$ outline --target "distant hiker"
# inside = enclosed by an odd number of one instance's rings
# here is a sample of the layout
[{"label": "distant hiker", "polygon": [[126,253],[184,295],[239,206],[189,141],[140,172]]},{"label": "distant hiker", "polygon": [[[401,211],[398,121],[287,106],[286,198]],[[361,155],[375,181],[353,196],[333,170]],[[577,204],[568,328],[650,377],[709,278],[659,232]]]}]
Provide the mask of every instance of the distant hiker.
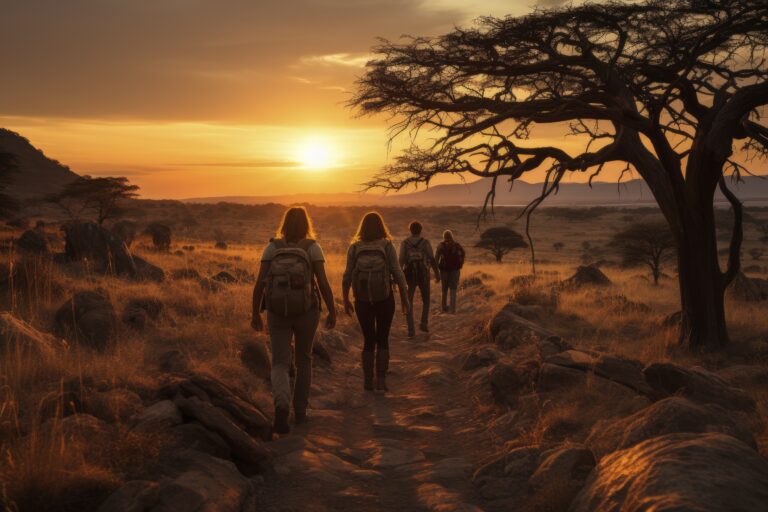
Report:
[{"label": "distant hiker", "polygon": [[[443,240],[438,246],[436,253],[436,258],[440,269],[442,273],[442,308],[443,312],[448,312],[455,313],[456,309],[457,291],[460,278],[460,272],[465,260],[465,252],[461,245],[454,240],[452,232],[449,229],[443,232]],[[450,292],[450,307],[447,302],[449,290]]]},{"label": "distant hiker", "polygon": [[[396,283],[399,290],[402,312],[408,316],[410,305],[406,291],[405,278],[398,262],[396,251],[392,243],[390,234],[381,216],[375,212],[369,212],[363,217],[348,252],[346,266],[343,278],[343,294],[345,313],[350,314],[355,311],[364,337],[364,346],[361,356],[364,375],[364,390],[374,390],[374,366],[375,368],[375,391],[381,393],[387,391],[386,378],[389,361],[389,334],[395,310],[395,302],[392,287]],[[354,294],[355,302],[354,308],[350,301],[349,294],[351,288]]]},{"label": "distant hiker", "polygon": [[325,271],[323,250],[314,239],[315,234],[307,211],[302,207],[294,207],[286,210],[276,237],[270,241],[263,253],[257,281],[254,289],[252,327],[259,332],[265,328],[259,311],[266,310],[272,353],[271,381],[275,408],[274,431],[283,435],[290,431],[288,420],[290,412],[291,386],[289,374],[291,367],[291,340],[295,337],[295,354],[296,376],[293,396],[294,420],[297,425],[305,422],[312,375],[312,347],[320,316],[320,294],[328,310],[325,326],[331,330],[337,322],[333,296]]},{"label": "distant hiker", "polygon": [[407,319],[408,323],[408,333],[409,337],[415,336],[415,327],[414,323],[415,305],[414,300],[416,288],[420,290],[422,301],[422,306],[420,328],[423,332],[428,332],[428,326],[430,303],[430,268],[434,271],[436,282],[440,282],[440,272],[430,242],[421,236],[423,228],[420,222],[414,221],[409,226],[411,236],[401,243],[399,258],[399,262],[404,272],[408,289],[408,296],[412,307]]}]

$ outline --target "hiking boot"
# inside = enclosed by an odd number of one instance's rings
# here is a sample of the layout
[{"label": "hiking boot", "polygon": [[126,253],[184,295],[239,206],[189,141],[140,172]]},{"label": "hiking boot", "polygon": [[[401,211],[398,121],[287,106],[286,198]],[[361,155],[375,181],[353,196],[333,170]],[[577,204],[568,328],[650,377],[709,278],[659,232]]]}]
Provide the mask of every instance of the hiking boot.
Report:
[{"label": "hiking boot", "polygon": [[290,433],[290,427],[288,421],[290,412],[288,408],[280,407],[275,407],[275,413],[274,424],[273,429],[275,433],[283,435]]},{"label": "hiking boot", "polygon": [[384,393],[388,391],[386,383],[386,374],[388,370],[389,362],[389,350],[378,350],[376,353],[376,384],[375,388],[377,393]]},{"label": "hiking boot", "polygon": [[429,331],[428,326],[426,323],[422,323],[421,325],[420,323],[420,331],[428,333]]},{"label": "hiking boot", "polygon": [[374,391],[374,365],[375,353],[372,351],[367,351],[363,350],[361,356],[362,364],[364,375],[364,389],[367,391]]}]

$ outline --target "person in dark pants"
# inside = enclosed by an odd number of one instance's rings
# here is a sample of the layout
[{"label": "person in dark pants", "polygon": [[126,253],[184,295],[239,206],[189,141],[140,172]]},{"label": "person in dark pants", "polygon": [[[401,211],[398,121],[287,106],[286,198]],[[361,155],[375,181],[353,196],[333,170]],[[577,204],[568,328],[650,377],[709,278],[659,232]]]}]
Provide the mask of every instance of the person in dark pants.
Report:
[{"label": "person in dark pants", "polygon": [[404,273],[407,283],[409,300],[412,306],[411,313],[407,316],[409,337],[415,336],[415,322],[414,318],[415,312],[414,301],[416,289],[419,289],[422,300],[422,306],[420,328],[423,332],[428,332],[428,327],[430,304],[430,268],[433,270],[436,282],[440,282],[440,272],[429,240],[421,236],[423,226],[416,220],[409,225],[411,236],[403,241],[400,246],[399,261]]},{"label": "person in dark pants", "polygon": [[[356,312],[364,339],[364,345],[361,356],[364,375],[364,389],[382,393],[387,391],[386,378],[389,362],[389,334],[395,310],[395,301],[392,286],[397,283],[403,313],[409,315],[410,305],[406,291],[406,282],[388,231],[381,216],[375,212],[369,212],[363,218],[348,252],[345,271],[343,277],[343,296],[345,312],[349,314]],[[350,300],[350,289],[354,294],[355,302],[354,307]]]},{"label": "person in dark pants", "polygon": [[[461,245],[454,240],[451,230],[446,230],[443,234],[443,240],[438,246],[436,253],[436,257],[439,267],[442,272],[442,292],[441,303],[443,312],[447,312],[456,313],[457,290],[459,284],[461,268],[463,267],[465,257],[465,252]],[[448,302],[448,296],[450,292],[450,306]]]}]

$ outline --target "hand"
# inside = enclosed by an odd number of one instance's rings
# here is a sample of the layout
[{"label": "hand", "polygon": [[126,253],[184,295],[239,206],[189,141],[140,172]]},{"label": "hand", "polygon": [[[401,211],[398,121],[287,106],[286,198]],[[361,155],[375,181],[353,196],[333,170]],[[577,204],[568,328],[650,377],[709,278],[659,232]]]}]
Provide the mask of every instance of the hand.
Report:
[{"label": "hand", "polygon": [[252,316],[251,326],[255,331],[259,331],[259,332],[264,330],[264,326],[261,315],[258,313],[254,313],[253,318]]},{"label": "hand", "polygon": [[401,297],[401,303],[402,313],[405,315],[409,315],[411,307],[409,301],[407,297]]},{"label": "hand", "polygon": [[334,310],[330,310],[326,318],[325,325],[326,329],[334,329],[336,325],[337,319],[336,311]]},{"label": "hand", "polygon": [[440,283],[441,281],[441,275],[440,273],[436,273],[435,276],[435,281],[436,283]]},{"label": "hand", "polygon": [[345,299],[344,302],[344,310],[347,315],[350,315],[355,312],[353,304],[347,299]]}]

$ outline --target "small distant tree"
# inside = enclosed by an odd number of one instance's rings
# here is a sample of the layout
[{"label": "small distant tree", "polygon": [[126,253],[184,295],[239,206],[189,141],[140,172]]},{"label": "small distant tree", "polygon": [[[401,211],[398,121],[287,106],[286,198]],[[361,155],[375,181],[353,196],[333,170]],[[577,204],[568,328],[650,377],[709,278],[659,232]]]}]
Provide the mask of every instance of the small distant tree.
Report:
[{"label": "small distant tree", "polygon": [[18,204],[15,199],[4,193],[5,189],[10,181],[11,174],[16,171],[16,159],[13,154],[5,152],[0,152],[0,217],[5,217],[9,215],[18,208]]},{"label": "small distant tree", "polygon": [[89,176],[82,176],[70,183],[60,192],[49,197],[48,201],[56,204],[73,219],[78,219],[85,211],[89,210],[95,213],[98,224],[103,224],[106,220],[120,217],[124,212],[123,203],[127,200],[137,197],[138,186],[129,183],[128,179],[124,177],[105,177],[93,178]]},{"label": "small distant tree", "polygon": [[476,243],[475,247],[485,249],[495,256],[496,262],[501,262],[504,256],[516,248],[524,248],[528,245],[523,239],[522,235],[511,229],[506,227],[493,227],[484,231],[480,236],[480,240]]},{"label": "small distant tree", "polygon": [[657,286],[661,272],[661,267],[663,262],[674,256],[674,240],[667,224],[662,222],[640,222],[631,225],[615,233],[612,240],[612,245],[617,248],[622,258],[623,264],[627,266],[647,265],[651,270],[654,282]]},{"label": "small distant tree", "polygon": [[754,248],[749,251],[750,256],[756,261],[760,260],[764,254],[764,250],[759,248]]},{"label": "small distant tree", "polygon": [[564,243],[562,242],[555,242],[553,245],[553,247],[556,252],[560,252],[564,247]]}]

